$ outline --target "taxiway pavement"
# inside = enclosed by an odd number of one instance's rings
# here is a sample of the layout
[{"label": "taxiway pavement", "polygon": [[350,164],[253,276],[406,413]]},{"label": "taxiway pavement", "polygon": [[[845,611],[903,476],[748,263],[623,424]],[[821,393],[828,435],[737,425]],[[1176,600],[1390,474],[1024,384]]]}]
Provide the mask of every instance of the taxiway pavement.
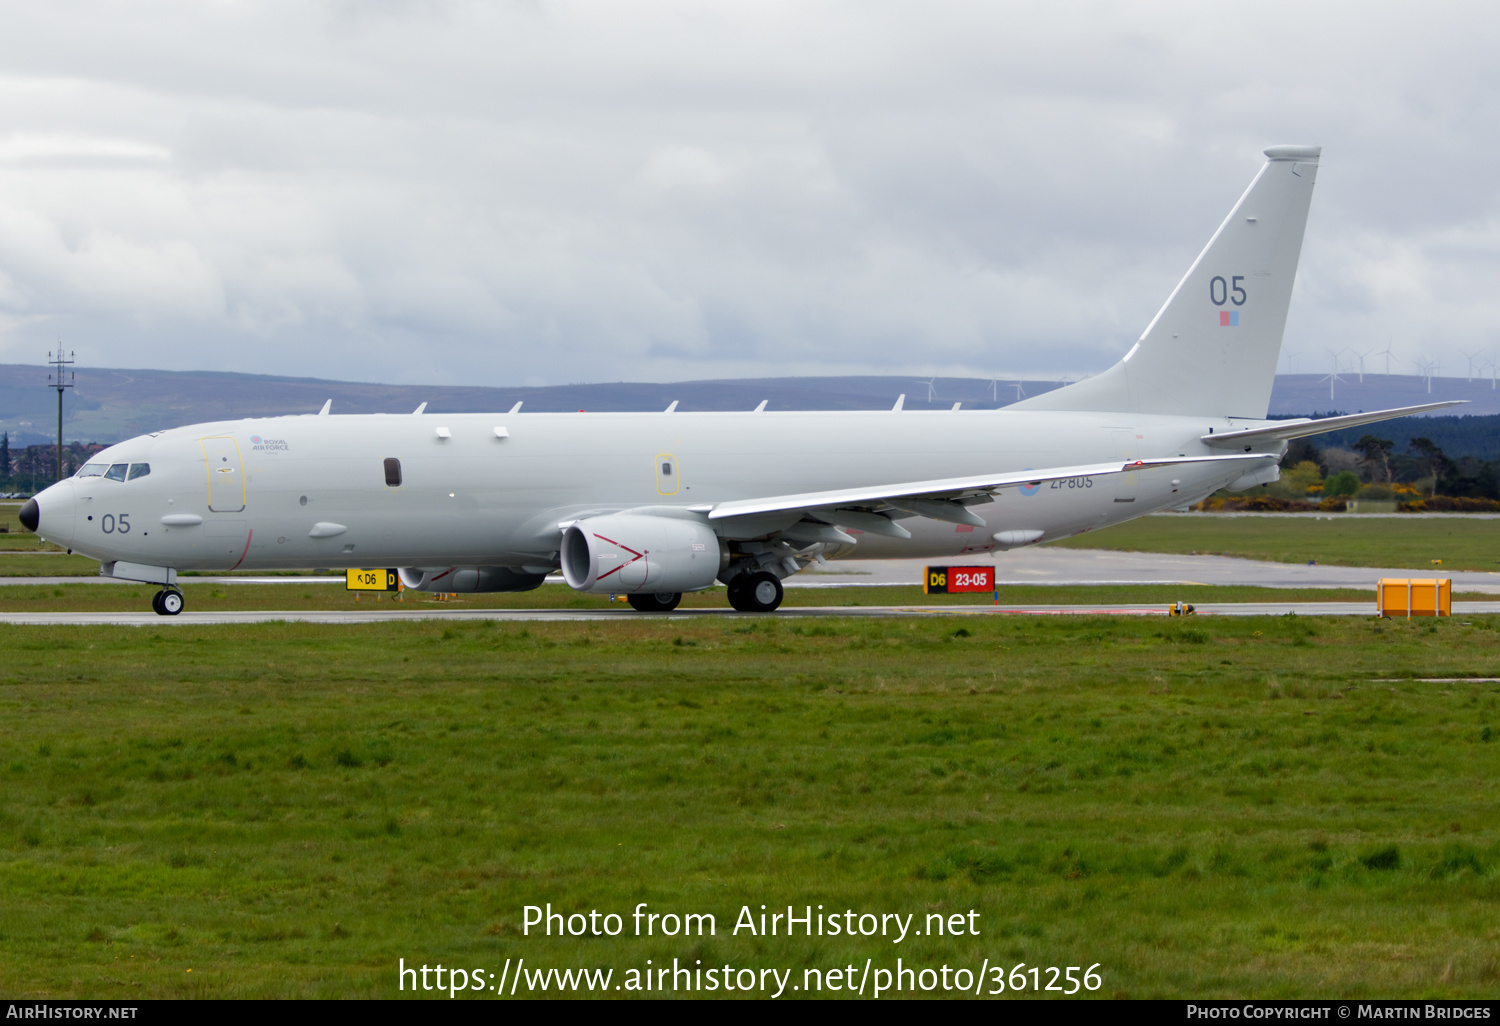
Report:
[{"label": "taxiway pavement", "polygon": [[[1087,586],[1161,584],[1233,585],[1284,588],[1369,588],[1372,594],[1377,578],[1450,577],[1454,591],[1480,592],[1500,595],[1500,572],[1450,571],[1438,566],[1416,569],[1278,563],[1215,555],[1180,555],[1055,548],[1036,548],[996,554],[944,559],[871,561],[848,560],[815,565],[785,582],[787,587],[824,587],[920,585],[926,565],[994,565],[999,585]],[[183,576],[181,584],[206,583],[217,585],[343,583],[343,576],[234,576]],[[58,585],[72,583],[135,583],[93,576],[0,578],[0,584]]]}]

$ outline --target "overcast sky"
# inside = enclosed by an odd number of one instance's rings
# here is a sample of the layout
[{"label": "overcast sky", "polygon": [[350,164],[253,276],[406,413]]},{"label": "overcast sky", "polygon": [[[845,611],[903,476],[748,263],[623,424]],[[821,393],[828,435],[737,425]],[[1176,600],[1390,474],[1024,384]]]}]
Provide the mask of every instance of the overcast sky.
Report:
[{"label": "overcast sky", "polygon": [[58,336],[86,365],[228,370],[369,380],[500,385],[833,373],[1076,375],[1099,372],[1127,350],[1258,168],[1270,143],[1321,143],[1324,156],[1286,338],[1300,371],[1327,369],[1329,349],[1395,349],[1392,371],[1412,373],[1420,355],[1462,374],[1468,350],[1494,358],[1499,337],[1500,60],[1494,8],[1482,3],[1126,3],[754,2],[339,0],[106,2],[7,4],[0,33],[0,362],[39,362]]}]

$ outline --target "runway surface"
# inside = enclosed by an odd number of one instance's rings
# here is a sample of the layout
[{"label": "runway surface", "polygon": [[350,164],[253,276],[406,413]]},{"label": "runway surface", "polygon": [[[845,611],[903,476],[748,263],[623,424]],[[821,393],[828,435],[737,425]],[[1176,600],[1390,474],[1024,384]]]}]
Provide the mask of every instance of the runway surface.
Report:
[{"label": "runway surface", "polygon": [[[1369,602],[1294,602],[1198,603],[1196,609],[1201,615],[1374,615],[1374,582],[1381,577],[1449,577],[1455,592],[1496,594],[1496,600],[1453,602],[1454,617],[1500,612],[1500,573],[1286,564],[1207,555],[1189,556],[1046,548],[946,560],[843,561],[812,567],[784,583],[796,589],[919,586],[926,565],[995,565],[999,585],[1241,585],[1274,588],[1357,588],[1371,591]],[[316,611],[278,611],[186,612],[176,617],[160,617],[149,611],[93,613],[0,612],[0,623],[40,625],[209,625],[284,622],[345,624],[422,620],[606,621],[615,619],[712,617],[733,618],[747,616],[726,608],[682,610],[668,614],[644,614],[616,606],[587,609],[467,609],[424,604],[419,608],[382,607]],[[923,606],[917,605],[784,607],[773,615],[783,618],[842,616],[914,617],[1009,615],[1166,615],[1167,604],[1078,605],[1010,604],[959,606]],[[204,576],[182,578],[182,583],[215,585],[343,583],[343,576]],[[95,582],[142,585],[98,577],[0,578],[2,584],[51,586]]]},{"label": "runway surface", "polygon": [[1444,570],[1440,566],[1422,569],[1337,566],[1279,563],[1210,555],[1177,555],[1055,548],[1036,548],[980,557],[939,560],[839,561],[801,573],[788,584],[920,584],[924,564],[995,566],[999,585],[1088,585],[1193,584],[1294,588],[1370,588],[1373,597],[1374,582],[1381,578],[1451,577],[1453,590],[1500,594],[1500,573]]}]

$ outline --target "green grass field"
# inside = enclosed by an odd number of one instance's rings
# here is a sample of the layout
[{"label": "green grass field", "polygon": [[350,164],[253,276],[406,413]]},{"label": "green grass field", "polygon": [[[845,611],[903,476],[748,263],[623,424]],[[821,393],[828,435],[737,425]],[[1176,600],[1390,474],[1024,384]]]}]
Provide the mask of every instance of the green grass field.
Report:
[{"label": "green grass field", "polygon": [[1455,515],[1425,518],[1376,518],[1350,514],[1335,514],[1322,518],[1299,516],[1230,517],[1183,515],[1150,516],[1055,543],[1070,548],[1223,555],[1279,562],[1304,563],[1311,561],[1333,565],[1410,568],[1431,571],[1500,571],[1500,521]]},{"label": "green grass field", "polygon": [[[1491,677],[1500,665],[1500,617],[1431,622],[969,617],[933,620],[673,621],[104,628],[0,628],[0,991],[11,997],[395,996],[397,960],[493,969],[522,956],[530,967],[643,967],[645,959],[801,970],[874,960],[878,966],[1099,965],[1103,996],[1493,996],[1500,981],[1500,816],[1500,684],[1420,684],[1411,677]],[[872,939],[729,936],[742,904],[884,913],[978,913],[979,937]],[[522,906],[549,903],[562,910],[714,912],[720,929],[712,939],[522,937]]]}]

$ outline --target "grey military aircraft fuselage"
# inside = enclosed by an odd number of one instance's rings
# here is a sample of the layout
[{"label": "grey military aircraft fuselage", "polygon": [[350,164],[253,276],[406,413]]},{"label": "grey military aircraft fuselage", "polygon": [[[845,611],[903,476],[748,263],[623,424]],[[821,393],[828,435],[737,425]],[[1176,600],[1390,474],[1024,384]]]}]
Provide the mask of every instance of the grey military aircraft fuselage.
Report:
[{"label": "grey military aircraft fuselage", "polygon": [[[1078,464],[1122,463],[1143,456],[1217,456],[1198,436],[1243,425],[1199,418],[1023,414],[999,412],[730,413],[298,416],[200,425],[132,439],[94,456],[89,465],[104,471],[66,480],[48,497],[38,528],[44,538],[94,558],[194,570],[257,570],[362,567],[525,566],[549,573],[557,564],[561,524],[607,513],[648,509],[704,518],[720,503],[788,492],[806,492]],[[1244,473],[1243,466],[1214,462],[1112,474],[1082,475],[1011,487],[996,501],[968,507],[984,526],[897,515],[910,540],[845,528],[858,543],[826,549],[827,557],[947,556],[1011,547],[993,535],[1011,531],[1028,544],[1086,531],[1198,499]],[[732,541],[748,541],[794,525],[803,515],[795,511],[763,515],[720,532]],[[1285,444],[1274,439],[1261,450],[1276,454]]]}]

